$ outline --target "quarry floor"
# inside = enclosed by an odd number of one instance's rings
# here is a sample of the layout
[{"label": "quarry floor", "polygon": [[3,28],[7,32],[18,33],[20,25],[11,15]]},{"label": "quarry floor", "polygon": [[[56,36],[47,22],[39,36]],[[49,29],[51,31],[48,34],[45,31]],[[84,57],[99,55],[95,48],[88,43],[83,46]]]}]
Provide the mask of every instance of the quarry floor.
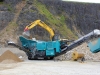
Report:
[{"label": "quarry floor", "polygon": [[48,61],[46,60],[33,60],[29,61],[31,60],[27,60],[23,62],[13,63],[0,63],[0,75],[100,75],[100,62],[94,62],[86,61],[83,63],[71,61],[55,61],[51,60],[53,61],[49,60]]},{"label": "quarry floor", "polygon": [[[1,54],[0,58],[4,53],[5,51],[9,50],[11,51],[19,57],[17,58],[20,58],[24,61],[22,62],[17,62],[14,60],[7,59],[1,62],[0,63],[0,75],[100,75],[100,60],[97,60],[100,59],[100,54],[97,55],[97,53],[95,56],[89,55],[95,58],[96,61],[92,60],[87,60],[83,63],[81,63],[78,61],[64,60],[66,61],[58,60],[29,60],[27,59],[27,55],[25,54],[26,53],[15,48],[0,48],[0,56]],[[69,54],[69,57],[66,58],[69,58],[70,56]],[[77,49],[79,50],[78,47]],[[96,59],[97,58],[98,56],[98,59]],[[68,56],[68,54],[66,55]]]}]

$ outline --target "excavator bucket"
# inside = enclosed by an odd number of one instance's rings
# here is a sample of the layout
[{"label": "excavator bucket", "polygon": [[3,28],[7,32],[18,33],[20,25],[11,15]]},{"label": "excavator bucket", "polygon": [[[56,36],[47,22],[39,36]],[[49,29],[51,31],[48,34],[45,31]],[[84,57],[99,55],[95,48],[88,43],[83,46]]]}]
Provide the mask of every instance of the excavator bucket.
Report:
[{"label": "excavator bucket", "polygon": [[88,43],[88,47],[89,47],[91,52],[94,53],[100,52],[100,38],[97,39],[93,41]]},{"label": "excavator bucket", "polygon": [[23,33],[24,36],[30,36],[30,34],[29,30],[25,31]]}]

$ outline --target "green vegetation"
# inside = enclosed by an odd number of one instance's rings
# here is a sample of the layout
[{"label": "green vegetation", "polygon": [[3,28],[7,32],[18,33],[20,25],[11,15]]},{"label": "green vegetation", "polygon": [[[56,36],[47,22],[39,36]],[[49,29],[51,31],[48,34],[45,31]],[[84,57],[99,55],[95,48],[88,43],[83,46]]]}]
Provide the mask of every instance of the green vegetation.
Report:
[{"label": "green vegetation", "polygon": [[7,7],[8,7],[8,11],[13,11],[12,7],[10,7],[12,6],[8,4]]},{"label": "green vegetation", "polygon": [[[61,32],[59,33],[66,38],[70,39],[71,38],[75,38],[76,39],[77,38],[71,31],[67,26],[65,22],[65,17],[62,15],[60,15],[56,16],[51,13],[50,12],[45,5],[41,3],[36,0],[34,2],[34,3],[38,10],[40,14],[44,15],[44,16],[48,19],[46,20],[45,21],[50,24],[53,29],[59,31],[57,32]],[[59,16],[59,20],[58,18]]]},{"label": "green vegetation", "polygon": [[55,18],[48,10],[45,6],[36,0],[35,3],[36,1],[36,6],[40,14],[45,15],[51,25],[52,23],[55,24],[60,24],[56,21],[58,20],[55,20]]},{"label": "green vegetation", "polygon": [[3,4],[3,2],[0,2],[0,4]]},{"label": "green vegetation", "polygon": [[65,22],[65,18],[62,14],[60,20],[61,22]]},{"label": "green vegetation", "polygon": [[10,22],[9,24],[10,26],[17,27],[18,25],[14,22]]},{"label": "green vegetation", "polygon": [[14,11],[12,6],[9,4],[5,4],[4,2],[0,2],[0,5],[3,5],[7,7],[9,9],[7,10],[13,12]]},{"label": "green vegetation", "polygon": [[13,12],[14,11],[12,6],[10,5],[12,4],[5,4],[4,2],[4,6],[5,6],[9,9],[7,10]]},{"label": "green vegetation", "polygon": [[10,31],[11,29],[15,29],[18,25],[14,22],[9,22],[8,27],[7,26],[6,31]]},{"label": "green vegetation", "polygon": [[0,34],[0,36],[2,36],[6,34],[11,34],[12,36],[12,33],[15,33],[11,31],[13,30],[14,31],[18,25],[14,22],[9,22],[9,23],[5,28]]},{"label": "green vegetation", "polygon": [[0,0],[0,4],[3,4],[3,1],[5,0]]}]

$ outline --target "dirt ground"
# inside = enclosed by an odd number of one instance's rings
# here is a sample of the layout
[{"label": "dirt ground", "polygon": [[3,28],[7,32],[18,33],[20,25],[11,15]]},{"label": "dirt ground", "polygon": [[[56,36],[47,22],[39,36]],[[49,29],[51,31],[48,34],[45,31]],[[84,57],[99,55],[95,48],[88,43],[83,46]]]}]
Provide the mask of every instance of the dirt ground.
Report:
[{"label": "dirt ground", "polygon": [[86,62],[82,63],[70,61],[55,61],[51,60],[53,61],[47,60],[49,61],[44,60],[46,61],[42,60],[41,61],[39,60],[40,61],[35,60],[31,61],[27,60],[27,61],[16,63],[10,63],[8,64],[0,63],[0,75],[100,75],[100,62]]},{"label": "dirt ground", "polygon": [[[99,53],[95,54],[90,53],[89,48],[88,50],[85,46],[87,45],[85,44],[81,45],[81,46],[76,48],[71,51],[70,50],[67,54],[57,57],[57,59],[60,58],[58,59],[63,59],[65,60],[29,60],[28,61],[27,56],[24,51],[21,51],[16,48],[0,48],[0,55],[1,55],[0,57],[4,55],[7,56],[3,53],[6,53],[4,52],[8,50],[10,51],[16,55],[22,60],[24,61],[20,62],[17,62],[12,59],[4,60],[1,62],[0,63],[0,75],[100,75],[100,55]],[[80,52],[85,53],[86,61],[84,63],[80,63],[80,61],[73,61],[69,59],[71,59],[71,55],[72,51],[74,51],[75,50],[80,50],[77,52]]]}]

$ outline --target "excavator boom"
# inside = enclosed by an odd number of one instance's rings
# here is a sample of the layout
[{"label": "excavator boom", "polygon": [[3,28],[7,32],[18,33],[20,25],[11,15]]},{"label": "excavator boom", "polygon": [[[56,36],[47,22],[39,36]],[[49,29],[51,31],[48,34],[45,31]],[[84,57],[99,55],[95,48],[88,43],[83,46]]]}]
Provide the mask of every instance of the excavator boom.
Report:
[{"label": "excavator boom", "polygon": [[54,35],[54,31],[47,25],[42,21],[41,20],[37,20],[33,22],[29,25],[25,27],[24,32],[29,30],[33,28],[38,25],[42,27],[47,30],[50,34],[50,39],[53,40]]}]

